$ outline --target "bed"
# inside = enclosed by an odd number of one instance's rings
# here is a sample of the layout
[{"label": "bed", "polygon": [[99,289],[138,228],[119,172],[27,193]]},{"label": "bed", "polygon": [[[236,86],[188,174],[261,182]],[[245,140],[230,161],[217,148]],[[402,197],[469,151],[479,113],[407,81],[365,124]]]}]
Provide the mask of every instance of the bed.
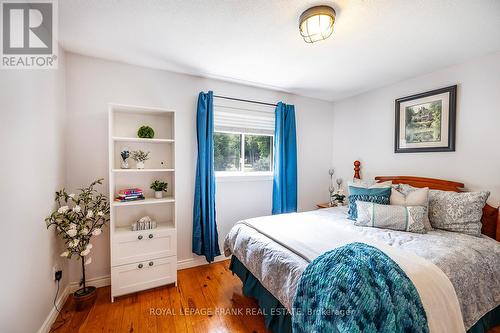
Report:
[{"label": "bed", "polygon": [[[431,332],[486,332],[489,328],[500,324],[500,227],[498,209],[487,205],[483,208],[482,229],[484,236],[480,238],[437,229],[424,234],[419,234],[384,229],[356,227],[346,217],[346,207],[336,207],[308,212],[262,217],[237,222],[225,239],[224,250],[226,256],[232,255],[230,269],[242,279],[244,295],[256,298],[265,316],[266,325],[274,332],[291,332],[291,314],[293,300],[301,275],[312,260],[324,251],[355,241],[372,244],[387,253],[403,268],[419,264],[430,267],[428,276],[418,283],[412,278],[424,303]],[[382,176],[375,179],[380,182],[390,180],[395,184],[404,183],[412,186],[460,192],[465,186],[461,183],[428,178],[401,176]],[[359,162],[355,162],[355,178],[359,178]],[[438,282],[440,275],[443,282]]]}]

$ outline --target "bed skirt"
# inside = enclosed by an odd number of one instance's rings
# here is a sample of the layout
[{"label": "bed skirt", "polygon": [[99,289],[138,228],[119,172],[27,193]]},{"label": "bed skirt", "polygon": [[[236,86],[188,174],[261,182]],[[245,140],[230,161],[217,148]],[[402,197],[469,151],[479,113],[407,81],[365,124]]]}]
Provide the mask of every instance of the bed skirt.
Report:
[{"label": "bed skirt", "polygon": [[[231,271],[239,277],[243,284],[243,295],[254,298],[258,301],[259,306],[264,316],[265,324],[268,329],[275,333],[288,333],[292,332],[292,322],[290,313],[286,309],[270,292],[266,290],[255,276],[233,255],[229,267]],[[500,305],[484,316],[473,326],[466,333],[486,333],[491,328],[500,325]]]}]

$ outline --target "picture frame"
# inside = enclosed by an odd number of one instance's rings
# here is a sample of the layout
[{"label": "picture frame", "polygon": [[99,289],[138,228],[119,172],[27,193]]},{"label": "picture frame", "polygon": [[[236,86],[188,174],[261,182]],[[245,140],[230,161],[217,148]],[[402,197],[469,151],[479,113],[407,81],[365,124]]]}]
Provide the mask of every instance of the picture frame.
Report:
[{"label": "picture frame", "polygon": [[448,152],[455,151],[456,119],[456,107],[457,85],[447,87],[438,89],[401,98],[395,100],[395,144],[394,153],[400,153],[439,152]]}]

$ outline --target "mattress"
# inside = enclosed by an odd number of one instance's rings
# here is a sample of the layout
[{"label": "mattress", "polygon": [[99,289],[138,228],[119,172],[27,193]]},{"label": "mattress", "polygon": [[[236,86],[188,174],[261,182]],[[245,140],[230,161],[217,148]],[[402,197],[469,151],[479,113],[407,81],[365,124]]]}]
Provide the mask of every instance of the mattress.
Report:
[{"label": "mattress", "polygon": [[[346,231],[358,233],[367,243],[375,243],[406,251],[429,261],[438,267],[450,281],[456,293],[465,329],[469,328],[485,314],[500,305],[500,243],[485,236],[481,238],[439,230],[430,231],[426,234],[419,234],[383,229],[360,227],[354,226],[347,217],[345,208],[331,208],[308,212],[263,217],[237,222],[225,239],[224,251],[227,256],[232,255],[236,256],[273,296],[281,302],[287,309],[291,310],[294,295],[301,274],[312,259],[308,253],[307,244],[313,247],[316,237],[327,235],[331,237],[333,245]],[[302,252],[293,251],[294,247],[279,239],[265,234],[251,226],[266,223],[283,223],[287,218],[294,221],[294,233],[301,238]]]}]

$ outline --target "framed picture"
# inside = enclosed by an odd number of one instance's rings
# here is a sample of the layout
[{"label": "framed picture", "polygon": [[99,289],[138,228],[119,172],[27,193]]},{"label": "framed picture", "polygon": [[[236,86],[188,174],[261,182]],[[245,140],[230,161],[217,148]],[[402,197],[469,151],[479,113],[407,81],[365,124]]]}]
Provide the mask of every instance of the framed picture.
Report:
[{"label": "framed picture", "polygon": [[456,102],[457,85],[452,86],[431,91],[397,99],[395,102],[395,153],[434,152],[438,152],[455,151]]}]

